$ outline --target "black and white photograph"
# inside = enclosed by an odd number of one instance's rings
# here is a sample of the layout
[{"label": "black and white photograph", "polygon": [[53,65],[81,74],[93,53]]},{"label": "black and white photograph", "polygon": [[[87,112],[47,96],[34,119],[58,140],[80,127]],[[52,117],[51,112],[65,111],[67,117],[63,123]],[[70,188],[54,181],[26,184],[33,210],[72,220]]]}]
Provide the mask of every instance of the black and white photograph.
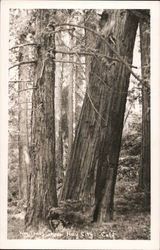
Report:
[{"label": "black and white photograph", "polygon": [[[157,148],[160,134],[158,130],[159,114],[157,114],[157,123],[152,124],[152,118],[155,122],[155,113],[159,111],[158,104],[153,104],[159,94],[159,88],[156,89],[158,78],[151,76],[153,59],[152,54],[152,35],[158,42],[160,33],[153,34],[152,23],[159,20],[155,9],[160,7],[156,0],[154,5],[140,4],[137,8],[123,4],[117,7],[112,0],[109,5],[96,1],[89,1],[87,6],[83,0],[79,5],[74,1],[67,6],[67,1],[45,1],[51,4],[46,6],[44,1],[28,1],[28,5],[15,4],[11,1],[8,10],[7,38],[7,53],[4,84],[7,86],[4,92],[7,106],[7,133],[4,145],[7,149],[7,160],[3,163],[4,182],[6,186],[5,210],[6,220],[5,224],[7,241],[32,240],[36,242],[43,240],[74,242],[89,242],[91,249],[94,241],[103,242],[103,246],[108,247],[107,242],[117,246],[113,249],[121,249],[121,245],[115,245],[117,241],[129,242],[128,247],[123,249],[146,249],[158,250],[157,243],[154,237],[154,245],[138,245],[139,242],[153,243],[153,234],[157,237],[159,228],[157,224],[159,219],[159,194],[156,195],[156,187],[159,174]],[[65,242],[62,248],[68,247]],[[157,111],[152,109],[157,105]],[[157,46],[157,57],[159,49]]]}]

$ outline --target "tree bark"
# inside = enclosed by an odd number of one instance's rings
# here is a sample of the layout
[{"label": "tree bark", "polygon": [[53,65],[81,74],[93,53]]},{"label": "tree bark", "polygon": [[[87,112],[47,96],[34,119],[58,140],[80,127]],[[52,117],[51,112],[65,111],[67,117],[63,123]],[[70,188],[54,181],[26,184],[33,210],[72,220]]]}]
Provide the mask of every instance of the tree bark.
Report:
[{"label": "tree bark", "polygon": [[[74,117],[73,110],[73,74],[74,74],[73,70],[73,66],[72,63],[69,67],[69,72],[70,76],[69,76],[68,93],[68,159],[69,159],[71,151],[71,149],[73,141],[73,115]],[[73,61],[74,56],[69,56],[69,60],[72,61]],[[73,41],[71,41],[71,48],[73,45]]]},{"label": "tree bark", "polygon": [[[28,153],[28,145],[27,122],[27,116],[25,111],[26,107],[26,105],[25,103],[23,104],[19,104],[19,113],[18,117],[19,117],[18,121],[19,129],[18,143],[19,153],[19,199],[22,201],[26,201],[27,199],[27,163],[25,159],[25,152]],[[19,103],[25,102],[26,102],[26,97],[25,93],[19,93]],[[20,82],[22,83],[19,83],[19,91],[22,87],[23,89],[24,83]]]},{"label": "tree bark", "polygon": [[[62,93],[64,77],[64,63],[58,63],[58,64],[56,68],[56,84],[55,101],[56,117],[55,125],[56,135],[56,157],[57,155],[56,162],[56,166],[57,180],[57,184],[62,183],[63,178],[64,174],[63,163],[63,138],[62,119]],[[62,59],[61,56],[62,55],[56,55],[58,59],[59,58]]]},{"label": "tree bark", "polygon": [[[113,198],[117,172],[117,168],[120,148],[122,131],[126,100],[129,82],[130,73],[122,63],[109,61],[105,62],[100,61],[96,56],[92,61],[88,89],[84,101],[74,142],[70,160],[62,193],[62,199],[75,199],[82,200],[93,215],[94,221],[102,222],[112,219],[113,213]],[[127,11],[117,10],[108,10],[109,15],[108,26],[113,21],[115,21],[113,31],[116,38],[116,49],[125,60],[130,64],[132,63],[133,50],[137,27],[137,19]],[[114,53],[99,39],[96,49],[102,54],[112,57]],[[104,35],[108,41],[109,39],[109,30]]]},{"label": "tree bark", "polygon": [[145,190],[145,204],[146,206],[150,204],[150,24],[149,22],[141,21],[140,24],[140,37],[141,59],[141,65],[143,82],[142,89],[142,143],[141,162],[141,166],[139,180],[139,187]]},{"label": "tree bark", "polygon": [[[68,66],[68,72],[69,76],[68,81],[68,117],[68,153],[67,151],[68,157],[67,162],[68,162],[70,157],[71,151],[72,146],[75,133],[75,67],[74,63]],[[74,38],[73,31],[70,35],[70,46],[71,50],[73,49],[76,44],[76,39]],[[75,62],[75,55],[69,55],[69,61],[74,62]]]},{"label": "tree bark", "polygon": [[[25,80],[28,79],[29,68],[25,66],[20,66],[19,69],[19,78],[20,82],[18,84],[18,95],[19,109],[18,118],[19,134],[18,138],[19,158],[19,199],[20,199],[22,203],[27,201],[27,173],[29,161],[28,160],[28,148],[29,144],[28,143],[29,139],[28,128],[28,118],[29,120],[28,114],[28,110],[27,103],[28,99],[27,97],[27,93],[22,90],[26,89],[26,84]],[[19,61],[26,59],[28,60],[28,53],[27,48],[20,48],[19,55]],[[24,39],[22,39],[21,41],[22,45],[24,43]]]},{"label": "tree bark", "polygon": [[[87,10],[86,12],[85,10],[84,25],[89,28],[97,31],[98,24],[96,10]],[[85,30],[85,44],[86,50],[93,50],[96,48],[97,40],[98,38],[91,32],[87,30]],[[92,57],[88,56],[87,55],[85,59],[86,65],[86,84],[88,87],[89,81],[89,75],[91,68],[91,61],[93,60]]]},{"label": "tree bark", "polygon": [[52,207],[57,206],[56,182],[55,165],[55,127],[54,120],[55,122],[54,99],[55,71],[55,64],[53,58],[47,55],[49,48],[55,46],[55,38],[53,34],[51,35],[45,33],[45,29],[48,23],[51,14],[49,10],[39,10],[37,13],[37,27],[36,27],[38,39],[37,39],[40,46],[37,52],[38,59],[35,83],[33,94],[32,118],[31,145],[30,153],[31,161],[31,166],[28,183],[28,199],[27,210],[25,220],[26,226],[32,226],[37,227],[40,222],[45,223],[48,210]]}]

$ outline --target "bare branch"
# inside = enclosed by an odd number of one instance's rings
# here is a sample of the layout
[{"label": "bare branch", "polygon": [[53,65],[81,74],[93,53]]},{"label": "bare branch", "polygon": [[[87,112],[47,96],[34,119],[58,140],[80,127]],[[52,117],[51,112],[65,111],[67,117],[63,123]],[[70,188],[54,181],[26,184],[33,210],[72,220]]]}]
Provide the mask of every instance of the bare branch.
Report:
[{"label": "bare branch", "polygon": [[121,93],[124,94],[129,92],[127,91],[121,91],[117,90],[117,91],[111,86],[104,81],[101,77],[94,72],[90,72],[90,74],[94,75],[107,87],[111,90],[113,90],[113,92],[117,93]]},{"label": "bare branch", "polygon": [[74,51],[67,51],[55,50],[51,48],[49,51],[51,50],[55,53],[69,54],[74,55],[72,54],[76,54],[84,56],[93,56],[97,55],[97,56],[101,57],[105,58],[104,57],[110,60],[116,61],[120,61],[116,58],[108,57],[108,56],[100,54],[101,53],[98,53],[94,52],[96,53],[92,52],[86,52],[76,51],[78,52]]},{"label": "bare branch", "polygon": [[41,44],[33,43],[27,43],[25,44],[17,45],[13,47],[12,47],[9,49],[10,51],[14,49],[23,47],[28,46],[37,46]]},{"label": "bare branch", "polygon": [[33,81],[27,80],[10,80],[7,82],[20,82],[33,83]]},{"label": "bare branch", "polygon": [[35,87],[30,87],[32,88],[27,88],[17,91],[19,93],[25,91],[36,89],[38,88]]},{"label": "bare branch", "polygon": [[[34,43],[24,43],[26,44],[22,44],[14,46],[9,49],[10,51],[14,49],[23,47],[28,46],[40,46],[40,44]],[[72,28],[70,29],[65,29],[57,30],[53,32],[48,32],[51,33],[55,33],[53,34],[60,32],[68,31],[72,31],[74,29]]]},{"label": "bare branch", "polygon": [[124,120],[123,127],[126,123],[127,119],[129,116],[131,109],[133,105],[133,102],[131,103],[126,116]]},{"label": "bare branch", "polygon": [[[26,44],[22,44],[14,46],[8,50],[12,51],[11,50],[23,47],[28,46],[40,46],[40,44],[36,43],[24,43]],[[52,32],[48,32],[52,34],[54,33],[55,34],[59,32],[70,31],[74,30],[72,29],[74,28],[70,29],[64,29],[56,30]]]},{"label": "bare branch", "polygon": [[101,40],[105,42],[104,43],[108,44],[107,45],[114,53],[118,58],[126,67],[129,71],[139,82],[143,82],[143,80],[138,77],[132,70],[129,65],[120,55],[110,44],[106,39],[107,38],[105,38],[97,32],[85,26],[77,25],[75,24],[64,23],[60,24],[56,24],[55,27],[65,26],[69,26],[81,28],[87,30],[91,32],[97,36],[100,37]]},{"label": "bare branch", "polygon": [[79,86],[76,81],[76,84],[77,86],[84,95],[86,94],[90,102],[92,107],[93,107],[94,110],[103,121],[106,122],[106,121],[101,115],[96,108],[87,90],[85,93]]},{"label": "bare branch", "polygon": [[58,62],[67,63],[79,64],[83,65],[84,64],[85,65],[87,63],[80,63],[72,61],[68,61],[60,60],[54,60],[54,62]]},{"label": "bare branch", "polygon": [[88,97],[90,102],[92,106],[95,111],[104,122],[105,122],[107,121],[103,118],[94,105],[92,100],[88,92],[86,90],[87,97]]},{"label": "bare branch", "polygon": [[[51,50],[55,53],[69,54],[73,55],[71,54],[76,54],[84,56],[96,56],[108,59],[109,60],[120,62],[120,60],[116,58],[110,57],[107,56],[96,52],[85,52],[77,51],[79,52],[72,51],[68,52],[68,51],[55,50],[51,48],[50,50]],[[132,65],[128,64],[131,65],[129,66],[136,69],[139,67]]]},{"label": "bare branch", "polygon": [[10,67],[9,66],[9,70],[15,67],[26,64],[37,63],[37,60],[33,60],[31,61],[23,61],[19,63],[15,64]]},{"label": "bare branch", "polygon": [[139,67],[132,65],[131,65],[129,64],[131,68],[139,69],[137,68]]},{"label": "bare branch", "polygon": [[69,31],[73,31],[73,28],[69,29],[70,28],[65,29],[61,29],[50,32],[48,33],[53,34],[61,32]]}]

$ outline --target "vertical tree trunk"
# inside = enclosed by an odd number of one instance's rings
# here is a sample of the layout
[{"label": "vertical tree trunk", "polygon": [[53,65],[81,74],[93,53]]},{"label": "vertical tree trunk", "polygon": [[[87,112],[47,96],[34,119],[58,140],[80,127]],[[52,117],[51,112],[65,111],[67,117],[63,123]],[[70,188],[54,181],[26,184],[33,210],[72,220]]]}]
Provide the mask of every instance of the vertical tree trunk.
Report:
[{"label": "vertical tree trunk", "polygon": [[[78,122],[79,118],[81,109],[82,106],[85,93],[85,91],[83,91],[83,85],[84,80],[82,80],[82,77],[81,77],[83,73],[80,75],[80,71],[83,69],[81,65],[80,69],[76,64],[75,69],[75,132],[78,124]],[[82,59],[76,58],[77,63],[78,62],[81,62]]]},{"label": "vertical tree trunk", "polygon": [[[74,76],[75,76],[74,81],[74,85],[75,103],[75,121],[74,138],[75,136],[75,132],[77,128],[78,122],[80,115],[81,110],[83,103],[84,98],[86,90],[86,73],[85,71],[86,67],[84,66],[87,66],[82,64],[80,65],[75,65],[75,69]],[[85,57],[80,56],[76,56],[75,60],[79,63],[84,63],[85,61]],[[78,40],[77,43],[78,45]],[[82,34],[83,36],[83,33]]]},{"label": "vertical tree trunk", "polygon": [[[64,185],[62,195],[62,199],[80,199],[85,203],[86,203],[93,214],[94,220],[100,222],[112,219],[113,209],[113,199],[117,170],[124,116],[126,100],[129,82],[130,73],[121,62],[116,62],[112,63],[112,61],[102,62],[95,56],[91,66],[91,70],[89,80],[88,92],[85,97],[76,134]],[[133,50],[137,27],[138,23],[134,16],[123,10],[108,10],[109,15],[108,26],[113,20],[115,23],[113,29],[114,36],[116,37],[116,49],[125,60],[130,64],[132,63]],[[103,41],[99,40],[97,47],[97,49],[100,53],[110,57],[116,57],[113,53]],[[107,40],[108,38],[108,30],[105,34]]]},{"label": "vertical tree trunk", "polygon": [[59,125],[59,148],[58,146],[59,150],[59,158],[60,168],[59,177],[62,178],[63,178],[64,173],[63,172],[63,144],[62,129],[62,96],[63,80],[64,65],[62,62],[61,77],[60,82],[59,103],[60,118]]},{"label": "vertical tree trunk", "polygon": [[141,59],[142,77],[144,81],[142,87],[142,150],[141,155],[142,153],[141,165],[139,181],[139,185],[140,187],[145,189],[145,201],[146,205],[150,205],[150,23],[148,22],[141,21],[140,24],[140,39],[141,55]]},{"label": "vertical tree trunk", "polygon": [[[69,66],[70,74],[69,78],[68,93],[68,160],[71,152],[71,149],[73,141],[73,66],[71,63]],[[69,56],[70,61],[73,61],[73,56]],[[71,48],[73,43],[74,42],[71,42]]]},{"label": "vertical tree trunk", "polygon": [[[23,104],[19,104],[19,123],[18,121],[19,127],[19,135],[18,139],[19,155],[19,199],[22,201],[26,201],[27,197],[27,164],[25,160],[25,151],[29,151],[26,149],[28,149],[27,126],[27,116],[25,110],[26,106],[25,103]],[[26,102],[25,93],[19,93],[19,103]],[[23,88],[25,88],[21,86],[24,86],[23,82],[19,82],[19,91]]]},{"label": "vertical tree trunk", "polygon": [[55,47],[55,37],[53,33],[49,34],[45,33],[45,28],[49,22],[49,18],[51,14],[49,10],[39,10],[37,13],[37,27],[36,27],[38,39],[38,43],[41,43],[37,54],[38,58],[36,75],[35,84],[35,88],[33,92],[32,121],[31,146],[30,154],[31,158],[31,168],[29,177],[28,194],[28,199],[27,210],[25,220],[26,226],[37,226],[41,222],[45,222],[48,211],[52,206],[57,206],[57,201],[55,171],[55,128],[54,121],[55,119],[54,102],[55,68],[55,64],[53,58],[47,55],[48,50]]},{"label": "vertical tree trunk", "polygon": [[[75,77],[75,72],[74,63],[69,65],[69,71],[70,77],[69,75],[68,93],[68,161],[70,156],[73,140],[74,135],[74,131],[75,113],[75,85],[74,87],[75,81],[74,83]],[[76,42],[76,38],[75,40],[72,32],[70,35],[70,45],[71,51],[74,46],[75,46]],[[75,60],[75,56],[73,55],[69,55],[69,61],[74,62]]]},{"label": "vertical tree trunk", "polygon": [[[19,198],[22,202],[22,203],[27,201],[27,177],[28,161],[26,155],[28,155],[28,131],[27,126],[28,121],[27,104],[27,94],[24,90],[26,89],[26,84],[25,80],[29,79],[28,78],[28,68],[25,66],[20,66],[19,69],[19,75],[18,92],[19,112],[18,116],[19,134],[18,138],[19,158]],[[21,48],[19,54],[19,61],[27,60],[28,59],[28,55],[26,47],[25,49]],[[24,40],[21,40],[22,45],[24,42]]]},{"label": "vertical tree trunk", "polygon": [[[19,198],[21,199],[22,203],[27,201],[27,174],[29,167],[29,147],[31,130],[30,126],[31,116],[31,107],[30,107],[33,83],[33,81],[35,70],[35,65],[33,64],[27,64],[25,65],[20,65],[18,69],[19,78],[18,87],[19,110],[19,115],[18,113],[19,119],[19,140],[18,144],[19,148]],[[29,61],[35,59],[35,47],[33,46],[22,46],[19,50],[19,61]],[[24,34],[20,36],[20,44],[24,44],[28,42],[26,37]],[[34,41],[34,37],[32,35],[32,39],[30,36],[30,40]],[[27,10],[25,14],[26,15],[30,15]],[[34,15],[32,12],[31,16]]]},{"label": "vertical tree trunk", "polygon": [[[63,73],[64,75],[64,63],[60,64],[59,63],[56,69],[56,77],[57,75],[56,84],[55,102],[56,114],[57,112],[56,123],[56,129],[57,135],[56,140],[57,138],[56,145],[56,151],[57,159],[56,163],[57,169],[56,168],[58,183],[61,183],[63,179],[64,174],[63,163],[63,140],[62,131],[63,133],[62,126],[62,91],[64,78]],[[58,54],[57,58],[59,56]],[[61,56],[60,59],[62,59]]]}]

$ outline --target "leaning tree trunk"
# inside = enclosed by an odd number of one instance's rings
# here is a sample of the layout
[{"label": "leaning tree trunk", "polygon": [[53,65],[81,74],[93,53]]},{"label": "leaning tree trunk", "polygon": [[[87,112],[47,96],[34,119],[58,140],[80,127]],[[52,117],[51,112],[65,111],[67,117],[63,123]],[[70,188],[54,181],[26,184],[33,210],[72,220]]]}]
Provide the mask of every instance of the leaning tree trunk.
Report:
[{"label": "leaning tree trunk", "polygon": [[[96,10],[90,9],[92,10],[89,10],[85,11],[84,18],[84,25],[89,28],[97,31],[98,23]],[[97,43],[97,39],[98,39],[93,33],[87,30],[85,30],[85,47],[86,51],[91,51],[95,49]],[[85,60],[86,66],[86,84],[88,87],[89,79],[89,75],[91,68],[91,62],[92,58],[90,56],[86,56]]]},{"label": "leaning tree trunk", "polygon": [[141,165],[139,182],[139,186],[145,190],[145,204],[146,206],[150,204],[150,24],[149,22],[141,21],[140,24],[140,38],[141,56],[141,60],[142,76],[143,80],[142,91],[142,154]]},{"label": "leaning tree trunk", "polygon": [[[94,221],[102,222],[112,219],[114,190],[117,172],[117,168],[120,148],[122,131],[126,100],[128,90],[130,73],[127,69],[121,62],[113,61],[109,59],[101,61],[95,56],[92,61],[88,88],[88,92],[85,97],[73,146],[62,194],[62,199],[79,199],[86,203],[93,213]],[[116,49],[126,61],[130,64],[132,64],[133,50],[137,27],[138,23],[134,16],[127,11],[121,10],[109,10],[108,26],[115,20],[113,31],[116,41]],[[115,56],[111,49],[100,39],[97,46],[98,52],[111,58]],[[104,35],[108,41],[108,31]]]},{"label": "leaning tree trunk", "polygon": [[57,205],[56,183],[55,178],[55,128],[54,121],[55,117],[54,106],[54,96],[55,74],[55,64],[53,58],[47,55],[48,50],[52,47],[54,50],[55,44],[55,38],[53,32],[50,34],[45,33],[45,28],[49,21],[50,11],[46,9],[47,10],[39,10],[37,14],[37,25],[38,43],[40,43],[38,50],[37,57],[38,55],[37,69],[35,83],[33,94],[32,119],[31,148],[30,152],[31,160],[31,166],[29,178],[28,193],[28,198],[27,211],[25,219],[26,226],[37,226],[41,222],[45,222],[48,211],[50,208]]}]

